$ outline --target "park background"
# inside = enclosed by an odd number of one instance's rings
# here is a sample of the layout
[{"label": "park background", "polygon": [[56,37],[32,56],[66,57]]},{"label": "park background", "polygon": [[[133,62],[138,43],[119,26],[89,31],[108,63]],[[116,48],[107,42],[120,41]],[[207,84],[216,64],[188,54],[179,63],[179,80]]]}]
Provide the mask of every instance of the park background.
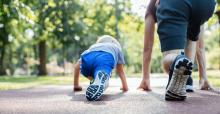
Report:
[{"label": "park background", "polygon": [[[97,37],[106,34],[114,36],[114,37],[121,42],[126,62],[125,68],[126,76],[141,77],[142,65],[143,38],[144,34],[144,13],[150,0],[0,0],[0,89],[2,90],[22,88],[45,84],[71,84],[72,80],[71,74],[72,75],[74,63],[79,59],[80,54],[92,44],[96,42]],[[205,42],[207,69],[208,76],[214,86],[220,87],[220,26],[217,14],[220,15],[220,0],[218,2],[215,13],[211,19],[203,26],[205,30],[202,36],[204,38]],[[160,51],[160,46],[157,34],[155,33],[156,37],[154,43],[153,54],[151,64],[151,73],[162,73],[161,62],[162,55]],[[197,72],[193,74],[195,78],[199,78]],[[194,70],[197,71],[196,64]]]}]

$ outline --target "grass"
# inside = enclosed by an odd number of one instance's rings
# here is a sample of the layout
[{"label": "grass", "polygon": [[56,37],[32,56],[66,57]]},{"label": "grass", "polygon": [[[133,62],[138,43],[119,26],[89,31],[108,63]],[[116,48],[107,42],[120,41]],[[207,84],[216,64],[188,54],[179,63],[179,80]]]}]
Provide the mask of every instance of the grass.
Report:
[{"label": "grass", "polygon": [[[47,76],[43,77],[25,76],[16,77],[8,76],[1,76],[0,79],[0,90],[4,90],[17,89],[27,88],[39,86],[46,85],[71,85],[73,81],[73,77],[71,76]],[[207,71],[208,78],[211,84],[215,87],[220,87],[220,70],[216,70],[214,71]],[[131,74],[127,76],[129,77],[141,77],[141,74],[139,73],[137,74]],[[194,72],[196,73],[193,73],[193,79],[199,80],[198,79],[198,72]],[[81,81],[85,81],[88,79],[84,78],[80,78],[80,83]]]},{"label": "grass", "polygon": [[[68,85],[72,84],[73,80],[73,77],[71,76],[48,76],[42,77],[26,76],[15,77],[9,76],[4,76],[0,77],[0,90],[4,90],[17,89],[27,88],[39,86],[44,85],[65,85],[69,84]],[[80,78],[80,81],[84,81],[87,79],[83,78]]]},{"label": "grass", "polygon": [[[215,87],[218,87],[219,89],[220,85],[220,70],[211,70],[207,71],[207,76],[210,83],[212,85]],[[197,79],[198,80],[199,79],[199,75],[198,72],[194,72],[196,73],[193,73],[193,79]]]},{"label": "grass", "polygon": [[[208,79],[211,85],[214,87],[220,88],[220,70],[207,70],[207,73],[206,71]],[[195,82],[199,80],[199,75],[197,71],[195,71],[191,74],[193,75],[193,80],[195,80]],[[131,77],[129,76],[134,77],[140,77],[143,75],[141,73],[137,73],[135,74],[131,74],[127,77]]]}]

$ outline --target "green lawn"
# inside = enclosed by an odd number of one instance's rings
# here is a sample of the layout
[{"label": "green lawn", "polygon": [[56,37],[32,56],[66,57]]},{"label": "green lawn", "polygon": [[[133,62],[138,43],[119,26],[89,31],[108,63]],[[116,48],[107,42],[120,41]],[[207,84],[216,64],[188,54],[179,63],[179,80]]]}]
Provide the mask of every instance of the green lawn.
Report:
[{"label": "green lawn", "polygon": [[[220,87],[220,70],[213,70],[211,71],[207,71],[208,81],[209,79],[210,84],[214,86],[215,87]],[[194,72],[193,75],[193,79],[198,79],[199,78],[198,73],[199,72]]]},{"label": "green lawn", "polygon": [[[213,87],[217,87],[220,88],[220,70],[208,70],[207,73],[208,79],[210,83]],[[200,80],[199,79],[199,75],[197,71],[195,71],[192,73],[193,77],[194,81]],[[141,73],[137,73],[135,74],[128,75],[128,77],[132,77],[130,76],[135,77],[139,77],[143,75]]]},{"label": "green lawn", "polygon": [[[39,77],[27,76],[15,77],[7,76],[3,76],[1,77],[0,78],[0,90],[1,90],[18,89],[34,87],[44,85],[61,85],[72,84],[73,80],[73,77],[71,76],[51,76]],[[86,79],[84,78],[80,78],[80,81],[85,81]]]},{"label": "green lawn", "polygon": [[[43,77],[25,76],[19,77],[5,76],[1,76],[0,79],[0,90],[18,89],[34,87],[38,86],[47,85],[61,85],[72,84],[73,80],[73,77],[71,76],[47,76]],[[211,84],[215,87],[220,87],[220,72],[219,70],[217,71],[207,71],[208,78]],[[194,72],[196,73],[193,73],[193,79],[198,79],[198,72]],[[140,74],[131,74],[133,75],[128,75],[129,77],[131,76],[135,77],[139,77],[142,75]],[[80,81],[86,81],[86,79],[84,78],[80,78]]]}]

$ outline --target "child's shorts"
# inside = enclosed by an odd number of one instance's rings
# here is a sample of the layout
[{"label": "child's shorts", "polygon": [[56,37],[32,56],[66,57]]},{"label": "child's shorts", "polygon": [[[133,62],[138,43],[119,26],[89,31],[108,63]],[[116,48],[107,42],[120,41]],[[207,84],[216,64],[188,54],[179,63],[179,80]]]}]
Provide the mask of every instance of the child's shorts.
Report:
[{"label": "child's shorts", "polygon": [[215,1],[213,0],[160,0],[160,2],[156,13],[158,25],[158,32],[161,44],[161,48],[162,52],[177,49],[184,49],[187,38],[193,41],[197,41],[198,40],[198,36],[200,32],[200,26],[211,17],[214,11],[215,5]]},{"label": "child's shorts", "polygon": [[85,77],[92,76],[94,79],[95,77],[98,72],[99,71],[103,71],[110,76],[111,72],[114,67],[114,59],[112,55],[110,53],[102,51],[94,51],[90,52],[81,56],[81,64],[80,66],[81,74],[83,74]]}]

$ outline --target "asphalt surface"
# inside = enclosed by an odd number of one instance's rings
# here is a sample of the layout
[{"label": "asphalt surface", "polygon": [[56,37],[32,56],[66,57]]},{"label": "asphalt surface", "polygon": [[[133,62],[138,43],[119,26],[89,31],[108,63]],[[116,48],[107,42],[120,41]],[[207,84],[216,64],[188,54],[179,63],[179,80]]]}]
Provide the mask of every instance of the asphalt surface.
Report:
[{"label": "asphalt surface", "polygon": [[220,114],[220,92],[216,90],[211,92],[209,91],[205,91],[197,90],[193,93],[188,94],[187,100],[183,102],[169,102],[164,100],[164,95],[167,78],[163,77],[163,78],[155,76],[151,81],[153,91],[149,92],[136,90],[137,87],[141,79],[135,78],[128,78],[129,90],[128,92],[124,93],[120,91],[120,79],[111,79],[109,88],[105,92],[100,101],[90,102],[86,100],[85,95],[85,90],[87,86],[87,83],[83,83],[83,91],[74,93],[72,91],[72,85],[58,86],[45,86],[34,88],[15,90],[0,91],[0,114]]}]

